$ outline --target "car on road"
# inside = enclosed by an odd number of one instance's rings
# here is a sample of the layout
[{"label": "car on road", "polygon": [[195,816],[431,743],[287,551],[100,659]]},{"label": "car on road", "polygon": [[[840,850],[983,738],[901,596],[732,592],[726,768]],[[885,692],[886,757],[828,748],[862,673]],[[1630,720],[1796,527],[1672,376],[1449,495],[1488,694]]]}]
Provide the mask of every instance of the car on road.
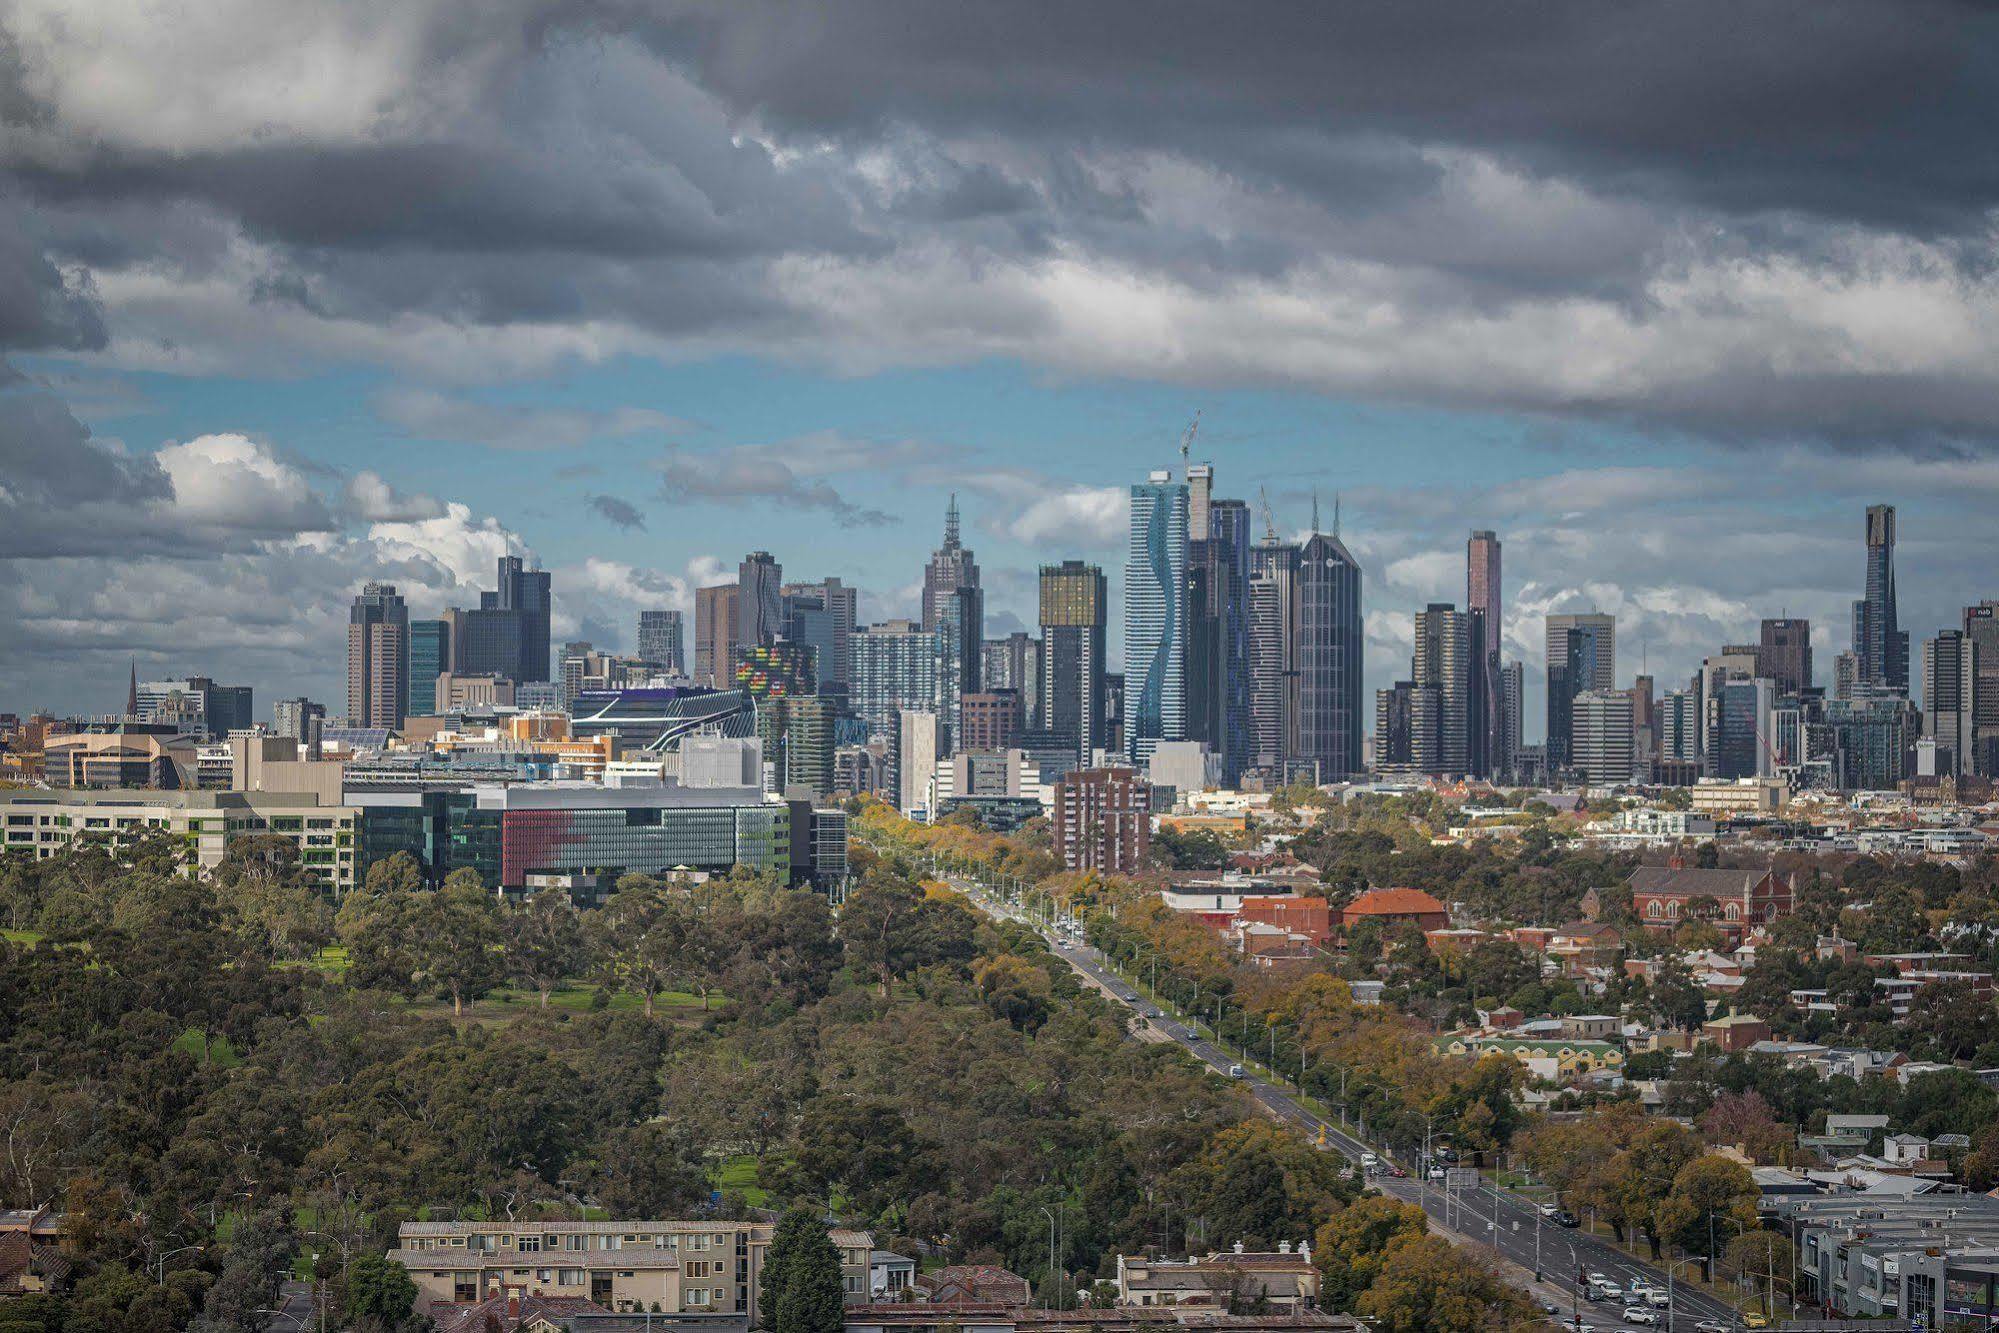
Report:
[{"label": "car on road", "polygon": [[1557,1218],[1561,1211],[1558,1205],[1550,1203],[1541,1205],[1538,1210],[1541,1217],[1548,1220],[1553,1220]]},{"label": "car on road", "polygon": [[1769,1320],[1757,1312],[1744,1313],[1740,1318],[1741,1326],[1746,1329],[1764,1329],[1769,1327]]},{"label": "car on road", "polygon": [[1564,1210],[1557,1214],[1555,1220],[1560,1227],[1571,1229],[1579,1227],[1580,1219],[1572,1212]]},{"label": "car on road", "polygon": [[1445,1169],[1440,1166],[1431,1166],[1427,1173],[1427,1178],[1432,1181],[1443,1181],[1446,1177]]},{"label": "car on road", "polygon": [[1446,1163],[1456,1163],[1459,1157],[1455,1150],[1446,1146],[1437,1148],[1434,1154],[1438,1159]]},{"label": "car on road", "polygon": [[1408,1169],[1398,1164],[1391,1164],[1388,1169],[1388,1173],[1392,1178],[1405,1179],[1409,1177],[1409,1173]]},{"label": "car on road", "polygon": [[1627,1306],[1622,1313],[1622,1320],[1629,1325],[1657,1325],[1661,1317],[1647,1306]]},{"label": "car on road", "polygon": [[1360,1163],[1364,1171],[1372,1173],[1378,1170],[1381,1166],[1381,1159],[1372,1151],[1362,1153],[1360,1157]]},{"label": "car on road", "polygon": [[1243,1065],[1239,1064],[1231,1064],[1228,1068],[1228,1077],[1234,1079],[1241,1079],[1245,1077],[1245,1070]]},{"label": "car on road", "polygon": [[1733,1326],[1725,1321],[1715,1320],[1703,1320],[1693,1325],[1697,1333],[1733,1333]]}]

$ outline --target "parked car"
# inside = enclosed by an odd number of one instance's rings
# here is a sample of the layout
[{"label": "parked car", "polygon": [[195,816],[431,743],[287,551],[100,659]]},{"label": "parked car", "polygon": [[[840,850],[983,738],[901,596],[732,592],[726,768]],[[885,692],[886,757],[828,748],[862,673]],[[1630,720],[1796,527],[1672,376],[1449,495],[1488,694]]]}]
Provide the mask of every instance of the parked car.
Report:
[{"label": "parked car", "polygon": [[1759,1313],[1751,1312],[1741,1316],[1741,1323],[1744,1329],[1764,1329],[1769,1327],[1769,1320]]},{"label": "parked car", "polygon": [[1714,1320],[1702,1320],[1695,1325],[1696,1333],[1733,1333],[1732,1326],[1724,1321]]},{"label": "parked car", "polygon": [[1556,1219],[1561,1211],[1557,1204],[1548,1203],[1539,1206],[1539,1213],[1542,1218],[1550,1220]]},{"label": "parked car", "polygon": [[1393,1178],[1404,1179],[1408,1178],[1410,1173],[1408,1169],[1398,1164],[1392,1164],[1389,1168],[1389,1173]]}]

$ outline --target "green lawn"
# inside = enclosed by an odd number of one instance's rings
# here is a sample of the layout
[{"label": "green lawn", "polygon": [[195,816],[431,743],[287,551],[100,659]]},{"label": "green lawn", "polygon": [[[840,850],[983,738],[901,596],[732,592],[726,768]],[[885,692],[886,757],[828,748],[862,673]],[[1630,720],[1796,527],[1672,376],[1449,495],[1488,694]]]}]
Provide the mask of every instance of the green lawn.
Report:
[{"label": "green lawn", "polygon": [[32,930],[0,929],[0,937],[11,943],[31,946],[39,944],[43,938],[42,932]]},{"label": "green lawn", "polygon": [[744,1154],[728,1158],[711,1178],[715,1189],[739,1194],[751,1207],[761,1207],[767,1202],[768,1194],[759,1184],[759,1164],[754,1157]]},{"label": "green lawn", "polygon": [[[537,1012],[541,1006],[538,992],[499,987],[482,998],[465,1004],[463,1019],[484,1022],[506,1021]],[[592,1012],[597,986],[578,983],[550,993],[548,1010],[575,1013]],[[682,1019],[696,1018],[702,1011],[700,996],[685,992],[669,991],[654,995],[655,1014]],[[611,1012],[644,1012],[644,998],[638,993],[622,990],[609,992],[606,1009]],[[428,997],[407,1003],[408,1010],[427,1016],[453,1016],[449,1000]],[[727,1002],[721,995],[709,996],[709,1010],[719,1009]]]},{"label": "green lawn", "polygon": [[236,1068],[242,1064],[242,1058],[226,1036],[217,1035],[210,1037],[204,1042],[204,1032],[198,1028],[191,1028],[182,1034],[172,1045],[172,1049],[182,1051],[199,1061],[204,1060],[212,1066],[225,1069]]}]

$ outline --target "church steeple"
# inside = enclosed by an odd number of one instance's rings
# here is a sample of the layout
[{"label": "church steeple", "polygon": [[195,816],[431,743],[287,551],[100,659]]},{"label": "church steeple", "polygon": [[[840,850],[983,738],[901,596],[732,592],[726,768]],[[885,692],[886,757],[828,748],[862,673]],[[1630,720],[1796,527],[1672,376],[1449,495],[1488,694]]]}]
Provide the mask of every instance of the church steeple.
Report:
[{"label": "church steeple", "polygon": [[125,713],[127,718],[135,718],[138,713],[138,701],[136,663],[136,658],[132,658],[131,669]]}]

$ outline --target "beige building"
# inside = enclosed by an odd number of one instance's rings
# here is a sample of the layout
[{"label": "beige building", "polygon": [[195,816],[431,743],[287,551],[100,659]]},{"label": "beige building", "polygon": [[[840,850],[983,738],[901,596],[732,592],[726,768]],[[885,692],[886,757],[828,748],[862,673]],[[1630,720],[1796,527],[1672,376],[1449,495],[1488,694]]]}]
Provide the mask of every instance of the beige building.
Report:
[{"label": "beige building", "polygon": [[[388,1255],[407,1270],[419,1289],[419,1304],[469,1304],[504,1295],[582,1296],[609,1310],[671,1314],[732,1314],[758,1322],[760,1274],[774,1226],[766,1222],[694,1221],[624,1221],[404,1222],[399,1229],[399,1247]],[[844,1287],[849,1304],[867,1300],[872,1239],[868,1232],[834,1228],[828,1234],[840,1252]]]},{"label": "beige building", "polygon": [[1233,1251],[1180,1261],[1119,1255],[1116,1279],[1120,1307],[1193,1306],[1228,1308],[1232,1303],[1263,1301],[1274,1311],[1296,1313],[1314,1308],[1319,1290],[1319,1274],[1313,1263],[1309,1243],[1301,1240],[1295,1249],[1285,1241],[1277,1251],[1251,1252],[1238,1245]]},{"label": "beige building", "polygon": [[318,872],[331,891],[341,895],[355,886],[358,811],[355,807],[319,804],[311,794],[258,792],[115,790],[0,790],[0,848],[51,858],[80,836],[97,835],[116,847],[155,831],[165,831],[183,844],[186,868],[205,876],[221,862],[229,840],[252,835],[277,835],[297,844],[302,864]]}]

